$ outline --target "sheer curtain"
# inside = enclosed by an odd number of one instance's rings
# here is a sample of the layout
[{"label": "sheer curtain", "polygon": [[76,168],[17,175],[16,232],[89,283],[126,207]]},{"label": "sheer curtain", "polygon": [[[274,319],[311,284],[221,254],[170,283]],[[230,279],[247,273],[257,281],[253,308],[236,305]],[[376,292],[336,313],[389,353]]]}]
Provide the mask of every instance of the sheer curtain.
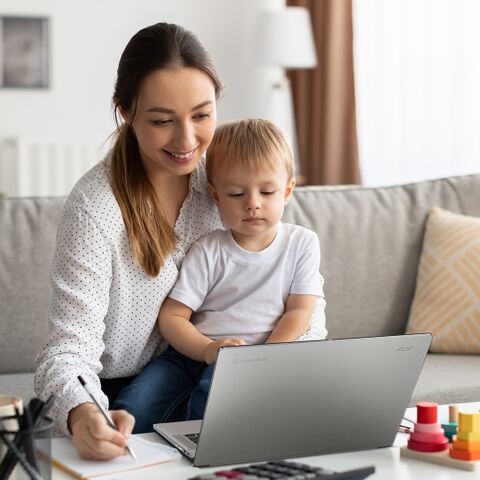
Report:
[{"label": "sheer curtain", "polygon": [[355,82],[357,106],[357,127],[362,180],[365,185],[388,185],[451,175],[480,172],[480,0],[353,0]]}]

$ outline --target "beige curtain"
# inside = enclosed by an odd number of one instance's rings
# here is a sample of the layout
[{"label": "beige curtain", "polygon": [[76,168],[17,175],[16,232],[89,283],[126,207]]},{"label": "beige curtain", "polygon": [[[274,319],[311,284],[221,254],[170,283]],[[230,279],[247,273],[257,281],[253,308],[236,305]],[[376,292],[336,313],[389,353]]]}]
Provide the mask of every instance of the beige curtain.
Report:
[{"label": "beige curtain", "polygon": [[360,182],[356,127],[353,58],[352,0],[287,0],[287,6],[302,6],[307,8],[310,12],[315,39],[318,63],[316,69],[293,70],[288,72],[292,88],[296,119],[298,148],[302,183],[307,185],[334,184],[355,184]]}]

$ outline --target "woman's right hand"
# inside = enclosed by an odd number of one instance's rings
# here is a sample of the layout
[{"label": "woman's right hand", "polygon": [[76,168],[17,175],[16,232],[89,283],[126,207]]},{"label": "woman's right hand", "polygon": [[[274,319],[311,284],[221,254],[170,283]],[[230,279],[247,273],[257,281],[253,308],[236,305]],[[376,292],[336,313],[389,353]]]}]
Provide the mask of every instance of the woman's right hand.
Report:
[{"label": "woman's right hand", "polygon": [[233,346],[246,345],[246,343],[243,339],[235,338],[228,338],[224,339],[214,340],[206,346],[203,354],[204,360],[208,365],[213,364],[216,360],[218,353],[219,348],[226,346]]},{"label": "woman's right hand", "polygon": [[72,434],[72,440],[81,458],[97,460],[108,460],[126,454],[125,447],[128,439],[133,429],[135,421],[134,417],[125,410],[113,410],[108,412],[117,427],[118,431],[111,428],[107,423],[105,419],[96,406],[92,403],[83,403],[70,411],[68,418],[68,422],[69,428]]}]

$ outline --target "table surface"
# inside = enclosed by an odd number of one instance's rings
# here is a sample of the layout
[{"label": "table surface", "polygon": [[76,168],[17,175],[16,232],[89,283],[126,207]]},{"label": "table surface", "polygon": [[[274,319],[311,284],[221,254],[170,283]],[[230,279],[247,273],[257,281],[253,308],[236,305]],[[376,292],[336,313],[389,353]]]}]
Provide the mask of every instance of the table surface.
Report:
[{"label": "table surface", "polygon": [[[374,480],[412,480],[416,479],[429,480],[479,479],[479,472],[471,472],[400,457],[399,447],[405,445],[408,439],[408,434],[399,433],[392,447],[371,450],[298,458],[293,460],[321,467],[340,471],[372,465],[376,466],[376,473],[368,478]],[[201,473],[209,473],[230,467],[196,468],[183,456],[165,464],[133,472],[100,477],[103,480],[132,480],[139,477],[143,480],[185,480]],[[52,480],[72,480],[71,476],[54,468],[52,472]],[[439,409],[439,421],[445,424],[448,420],[448,405],[441,405]],[[140,435],[144,438],[156,442],[165,443],[161,437],[154,433]],[[476,403],[459,404],[459,408],[473,409],[480,410],[480,402]],[[405,417],[416,420],[416,409],[407,409]]]}]

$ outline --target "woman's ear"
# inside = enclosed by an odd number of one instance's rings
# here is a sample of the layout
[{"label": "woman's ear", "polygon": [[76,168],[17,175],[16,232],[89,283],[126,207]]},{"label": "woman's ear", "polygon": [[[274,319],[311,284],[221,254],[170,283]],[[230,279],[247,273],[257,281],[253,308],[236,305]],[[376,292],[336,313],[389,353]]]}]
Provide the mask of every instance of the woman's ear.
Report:
[{"label": "woman's ear", "polygon": [[296,181],[293,177],[291,180],[287,182],[286,188],[285,191],[285,195],[284,199],[285,201],[285,205],[288,203],[293,193],[294,188],[296,183]]},{"label": "woman's ear", "polygon": [[219,203],[219,199],[218,194],[213,184],[209,182],[208,181],[207,188],[208,190],[211,195],[214,202],[217,207],[218,207]]}]

